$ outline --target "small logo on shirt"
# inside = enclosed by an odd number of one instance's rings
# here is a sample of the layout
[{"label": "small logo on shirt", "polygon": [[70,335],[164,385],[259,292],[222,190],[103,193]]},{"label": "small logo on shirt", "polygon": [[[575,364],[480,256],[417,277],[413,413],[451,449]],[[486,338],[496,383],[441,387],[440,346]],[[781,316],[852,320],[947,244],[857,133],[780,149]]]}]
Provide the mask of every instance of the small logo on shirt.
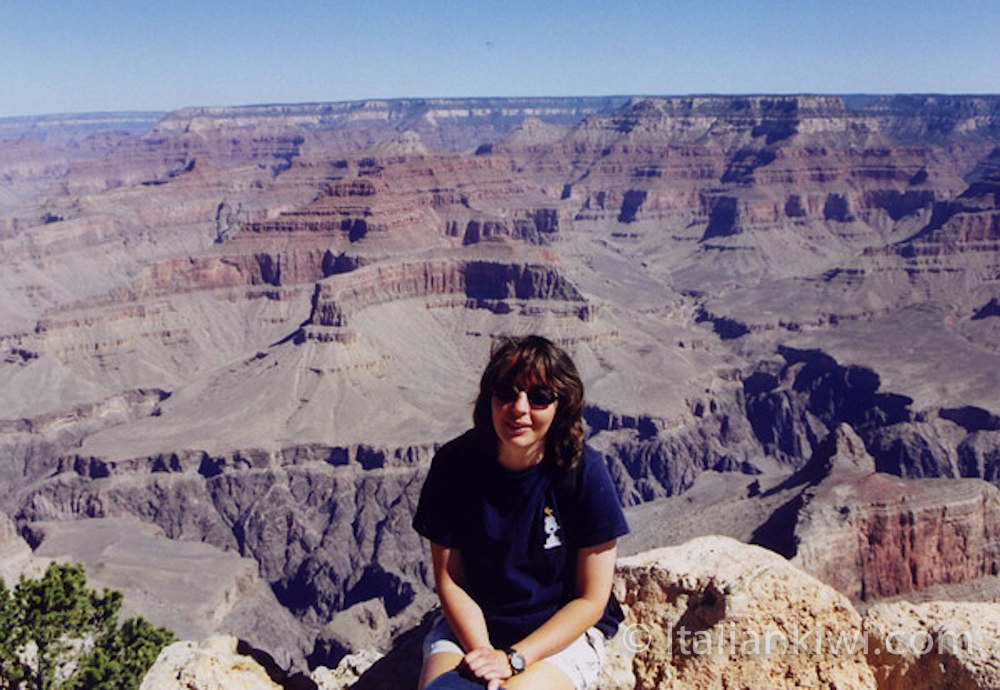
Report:
[{"label": "small logo on shirt", "polygon": [[542,547],[547,550],[555,548],[562,545],[560,538],[556,534],[561,528],[557,520],[551,507],[547,506],[544,509],[545,517],[543,523],[543,528],[548,537]]}]

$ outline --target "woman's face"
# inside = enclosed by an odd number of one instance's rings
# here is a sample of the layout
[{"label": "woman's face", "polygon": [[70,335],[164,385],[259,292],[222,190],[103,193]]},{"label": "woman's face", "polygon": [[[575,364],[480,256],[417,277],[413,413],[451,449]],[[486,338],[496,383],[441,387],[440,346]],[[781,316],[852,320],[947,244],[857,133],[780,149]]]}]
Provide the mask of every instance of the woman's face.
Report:
[{"label": "woman's face", "polygon": [[501,458],[522,461],[526,466],[541,461],[544,454],[546,436],[555,417],[558,401],[554,399],[544,405],[546,392],[551,393],[551,389],[543,384],[523,382],[519,382],[513,386],[499,387],[492,397],[492,419],[495,432],[499,440]]}]

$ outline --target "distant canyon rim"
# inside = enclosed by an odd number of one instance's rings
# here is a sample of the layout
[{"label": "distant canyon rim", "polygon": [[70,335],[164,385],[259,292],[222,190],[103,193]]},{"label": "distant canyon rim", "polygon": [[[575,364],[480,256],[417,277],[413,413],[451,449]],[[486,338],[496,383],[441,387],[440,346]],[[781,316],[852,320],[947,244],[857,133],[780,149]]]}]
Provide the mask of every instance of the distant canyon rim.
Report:
[{"label": "distant canyon rim", "polygon": [[[434,604],[430,566],[409,521],[434,448],[468,427],[477,381],[493,335],[540,332],[568,348],[586,383],[589,442],[607,461],[635,531],[621,545],[624,554],[717,533],[774,549],[860,604],[898,596],[997,600],[1000,547],[1000,96],[762,96],[418,99],[0,119],[0,509],[0,562],[11,573],[43,556],[85,560],[94,580],[123,588],[136,610],[189,636],[228,631],[273,654],[283,667],[332,666],[350,650],[387,647]],[[191,588],[190,572],[212,573],[212,584]],[[184,597],[198,599],[198,615],[182,616]],[[830,445],[855,464],[833,467]]]}]

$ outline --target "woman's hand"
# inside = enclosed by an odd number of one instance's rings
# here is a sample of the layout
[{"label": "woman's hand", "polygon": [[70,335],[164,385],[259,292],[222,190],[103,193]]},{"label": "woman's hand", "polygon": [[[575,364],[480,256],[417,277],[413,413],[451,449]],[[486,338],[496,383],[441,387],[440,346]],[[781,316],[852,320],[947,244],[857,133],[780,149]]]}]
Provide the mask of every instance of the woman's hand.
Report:
[{"label": "woman's hand", "polygon": [[512,676],[512,670],[505,652],[491,647],[479,647],[468,652],[463,659],[463,663],[473,675],[480,679],[488,681],[487,690],[496,690],[501,687],[502,682]]}]

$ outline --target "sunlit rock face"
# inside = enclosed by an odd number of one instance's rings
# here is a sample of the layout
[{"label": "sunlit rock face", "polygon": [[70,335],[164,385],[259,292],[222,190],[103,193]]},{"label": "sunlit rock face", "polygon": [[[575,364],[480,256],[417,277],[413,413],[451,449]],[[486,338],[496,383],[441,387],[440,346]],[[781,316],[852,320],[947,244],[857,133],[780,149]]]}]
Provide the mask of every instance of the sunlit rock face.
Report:
[{"label": "sunlit rock face", "polygon": [[990,688],[1000,684],[1000,675],[996,663],[1000,649],[1000,607],[996,603],[935,601],[921,604],[900,601],[873,606],[866,614],[864,624],[869,646],[869,657],[880,689],[891,690],[910,688],[921,690],[942,687],[965,689]]},{"label": "sunlit rock face", "polygon": [[[620,644],[633,653],[631,667],[635,677],[634,688],[681,688],[718,686],[793,688],[826,684],[839,688],[876,688],[861,642],[861,617],[844,597],[769,551],[720,537],[703,537],[684,544],[640,554],[621,561],[616,589],[629,614]],[[828,647],[844,640],[843,647],[832,652]]]},{"label": "sunlit rock face", "polygon": [[[699,499],[686,510],[707,517],[720,493],[699,483],[719,477],[757,482],[730,528],[748,540],[794,486],[768,493],[813,458],[821,442],[843,423],[853,428],[877,470],[818,485],[813,510],[774,543],[818,576],[858,575],[837,585],[849,596],[870,598],[992,576],[992,487],[1000,474],[997,150],[1000,146],[1000,99],[989,97],[746,97],[384,101],[238,108],[194,108],[154,117],[0,122],[0,463],[0,504],[21,534],[34,522],[131,517],[157,525],[169,538],[202,541],[252,559],[277,599],[315,640],[309,661],[332,666],[352,641],[321,632],[343,610],[369,610],[392,633],[410,627],[434,601],[425,549],[408,524],[434,448],[466,428],[490,341],[498,333],[540,332],[562,344],[576,360],[586,384],[588,440],[606,460],[624,502],[635,510],[661,501]],[[858,494],[847,521],[826,514],[839,485]],[[937,534],[942,556],[905,544]]]},{"label": "sunlit rock face", "polygon": [[180,641],[169,646],[162,651],[140,685],[141,690],[178,690],[195,687],[223,687],[235,690],[277,690],[282,687],[271,679],[263,666],[249,656],[238,652],[238,642],[236,638],[224,636],[216,636],[200,641]]}]

